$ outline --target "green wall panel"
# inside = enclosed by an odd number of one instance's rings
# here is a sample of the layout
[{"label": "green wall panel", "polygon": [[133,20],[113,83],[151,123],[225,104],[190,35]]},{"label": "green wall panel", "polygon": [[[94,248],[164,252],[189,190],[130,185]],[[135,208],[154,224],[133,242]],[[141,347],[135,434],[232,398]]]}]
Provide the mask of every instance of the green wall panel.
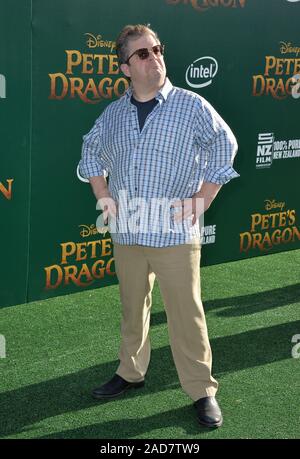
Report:
[{"label": "green wall panel", "polygon": [[31,116],[30,107],[31,82],[30,78],[31,40],[30,28],[31,12],[30,1],[1,0],[0,5],[0,148],[0,208],[1,222],[0,227],[1,249],[0,278],[1,285],[0,292],[0,305],[23,303],[27,298],[28,240],[29,230],[28,226],[30,165],[30,120]]},{"label": "green wall panel", "polygon": [[[234,166],[241,176],[224,187],[205,216],[205,236],[203,240],[202,266],[300,248],[300,203],[296,185],[299,175],[300,139],[299,122],[300,84],[300,41],[298,29],[300,3],[286,0],[77,0],[35,0],[22,3],[23,11],[14,18],[13,2],[9,2],[9,11],[1,19],[1,74],[5,75],[7,84],[6,98],[0,98],[1,127],[2,133],[0,182],[7,187],[6,179],[13,178],[13,197],[10,201],[0,194],[2,240],[7,241],[1,275],[3,282],[1,305],[65,294],[115,283],[113,252],[109,233],[101,235],[94,230],[98,213],[90,187],[76,179],[76,167],[80,156],[82,137],[109,103],[124,94],[127,84],[116,63],[114,41],[121,28],[128,23],[150,23],[166,46],[165,58],[169,77],[173,84],[195,91],[209,100],[232,128],[240,145]],[[0,5],[8,7],[8,1],[0,0]],[[15,33],[12,41],[11,30]]]}]

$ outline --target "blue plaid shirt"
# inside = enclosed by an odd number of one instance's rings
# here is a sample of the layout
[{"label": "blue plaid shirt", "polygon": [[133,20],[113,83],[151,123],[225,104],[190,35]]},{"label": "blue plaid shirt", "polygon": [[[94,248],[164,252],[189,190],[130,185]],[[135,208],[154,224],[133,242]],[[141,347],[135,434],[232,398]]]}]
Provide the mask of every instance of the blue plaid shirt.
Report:
[{"label": "blue plaid shirt", "polygon": [[[132,88],[128,89],[122,97],[108,106],[97,120],[89,133],[83,137],[82,158],[79,164],[80,174],[85,178],[109,174],[108,188],[115,201],[119,202],[119,190],[125,190],[128,200],[139,197],[149,202],[154,198],[181,199],[191,197],[200,189],[203,182],[210,182],[223,185],[239,175],[232,167],[238,144],[230,128],[207,101],[196,93],[173,86],[167,78],[165,84],[156,96],[159,102],[148,116],[141,133],[139,127],[137,108],[131,102]],[[112,233],[113,242],[131,245],[135,244],[156,247],[161,247],[181,244],[200,236],[199,222],[179,232],[175,231],[171,217],[168,231],[149,231],[148,227],[135,232],[122,232]],[[150,216],[145,214],[140,220],[146,220]],[[138,222],[142,225],[146,221]]]}]

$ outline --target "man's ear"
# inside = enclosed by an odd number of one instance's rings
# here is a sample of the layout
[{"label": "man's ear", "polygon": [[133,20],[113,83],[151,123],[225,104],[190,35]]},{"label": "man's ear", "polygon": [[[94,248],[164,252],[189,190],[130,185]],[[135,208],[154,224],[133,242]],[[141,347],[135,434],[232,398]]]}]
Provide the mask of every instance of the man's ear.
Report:
[{"label": "man's ear", "polygon": [[121,71],[126,75],[124,76],[129,77],[131,76],[130,73],[130,69],[128,65],[124,63],[120,65]]}]

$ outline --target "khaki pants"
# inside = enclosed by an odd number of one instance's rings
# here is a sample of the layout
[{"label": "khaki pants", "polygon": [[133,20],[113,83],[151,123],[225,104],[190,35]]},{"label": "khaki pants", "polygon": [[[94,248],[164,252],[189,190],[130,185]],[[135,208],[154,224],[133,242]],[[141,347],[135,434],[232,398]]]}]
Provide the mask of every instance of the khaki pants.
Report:
[{"label": "khaki pants", "polygon": [[122,306],[121,345],[119,354],[120,364],[116,373],[129,382],[137,382],[143,380],[149,364],[151,351],[148,333],[150,320],[151,294],[155,278],[158,280],[166,311],[171,349],[181,385],[184,391],[195,401],[202,397],[215,395],[219,383],[211,376],[211,367],[212,359],[205,318],[200,293],[200,242],[196,240],[189,244],[159,248],[134,245],[124,245],[114,244],[114,253]]}]

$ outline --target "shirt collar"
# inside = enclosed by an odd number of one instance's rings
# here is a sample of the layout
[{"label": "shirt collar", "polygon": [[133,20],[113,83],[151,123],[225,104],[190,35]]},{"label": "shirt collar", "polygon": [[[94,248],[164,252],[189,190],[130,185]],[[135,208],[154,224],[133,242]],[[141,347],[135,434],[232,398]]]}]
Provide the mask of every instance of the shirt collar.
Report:
[{"label": "shirt collar", "polygon": [[[167,76],[164,84],[155,97],[156,98],[159,100],[163,100],[166,101],[168,96],[173,88],[173,86],[169,79],[168,80]],[[128,102],[129,102],[131,97],[133,93],[131,84],[127,90],[126,89],[125,95]]]}]

